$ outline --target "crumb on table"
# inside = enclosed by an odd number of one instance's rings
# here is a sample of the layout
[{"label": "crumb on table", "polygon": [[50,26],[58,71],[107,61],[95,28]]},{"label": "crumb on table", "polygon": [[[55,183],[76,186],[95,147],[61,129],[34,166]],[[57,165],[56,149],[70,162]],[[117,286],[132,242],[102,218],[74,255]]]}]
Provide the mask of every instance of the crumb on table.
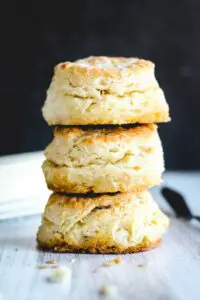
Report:
[{"label": "crumb on table", "polygon": [[54,270],[52,270],[52,274],[51,275],[48,279],[49,282],[59,282],[64,281],[64,280],[69,282],[71,279],[71,269],[66,266],[60,266]]},{"label": "crumb on table", "polygon": [[49,267],[45,265],[40,265],[38,266],[37,267],[37,268],[42,270],[43,269],[47,269]]},{"label": "crumb on table", "polygon": [[47,264],[56,264],[58,262],[54,259],[46,261]]},{"label": "crumb on table", "polygon": [[120,264],[122,263],[122,259],[121,256],[117,256],[117,257],[110,261],[107,261],[103,263],[103,266],[111,266],[115,265]]},{"label": "crumb on table", "polygon": [[138,264],[138,266],[136,267],[140,268],[144,268],[145,266],[145,264]]}]

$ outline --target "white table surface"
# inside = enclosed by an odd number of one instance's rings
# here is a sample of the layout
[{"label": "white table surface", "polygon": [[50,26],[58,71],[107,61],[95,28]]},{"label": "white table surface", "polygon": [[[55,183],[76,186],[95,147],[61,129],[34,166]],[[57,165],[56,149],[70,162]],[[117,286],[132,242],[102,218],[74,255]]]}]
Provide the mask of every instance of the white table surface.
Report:
[{"label": "white table surface", "polygon": [[[35,239],[36,232],[40,222],[40,215],[10,219],[0,221],[0,300],[56,300],[69,299],[73,300],[120,299],[140,300],[144,299],[161,300],[171,299],[176,300],[200,300],[200,224],[176,219],[160,195],[158,189],[154,189],[153,194],[160,205],[171,217],[171,226],[160,247],[151,251],[132,255],[122,255],[122,263],[111,267],[102,267],[103,262],[114,258],[114,255],[65,254],[47,253],[37,250]],[[200,215],[200,172],[166,172],[164,178],[165,184],[179,190],[187,197],[189,205],[195,213]],[[51,283],[47,280],[52,271],[50,268],[41,270],[36,267],[44,265],[46,261],[51,259],[56,259],[58,265],[67,265],[72,270],[72,281],[68,282]],[[3,196],[16,198],[16,202],[27,194],[23,191],[20,195],[21,182],[19,173],[17,172],[18,187],[14,187],[15,194],[8,194],[5,188],[3,194],[2,189],[9,183],[2,183],[2,165],[6,165],[11,160],[0,159],[0,204]],[[37,175],[34,167],[34,178],[38,183],[38,190],[31,195],[30,189],[31,185],[36,186],[29,170],[29,178],[33,182],[28,184],[27,198],[32,200],[44,197],[45,193],[43,187],[44,183],[41,174]],[[118,291],[116,296],[110,297],[101,296],[98,291],[104,285],[115,285]],[[20,160],[23,158],[16,156],[11,158],[13,164],[17,163],[21,166]],[[38,156],[36,165],[41,163],[41,152],[28,158]],[[15,182],[14,173],[9,179],[10,183]],[[142,269],[138,266],[142,264]]]}]

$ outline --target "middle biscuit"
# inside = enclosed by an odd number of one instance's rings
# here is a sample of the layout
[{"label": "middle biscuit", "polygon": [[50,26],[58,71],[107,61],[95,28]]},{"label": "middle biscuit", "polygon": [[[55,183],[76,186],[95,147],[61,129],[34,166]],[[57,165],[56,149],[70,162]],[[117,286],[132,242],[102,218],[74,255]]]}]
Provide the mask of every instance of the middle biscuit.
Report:
[{"label": "middle biscuit", "polygon": [[59,127],[54,130],[54,138],[52,142],[45,150],[45,155],[47,159],[42,166],[47,184],[51,190],[56,191],[70,193],[105,193],[122,192],[141,191],[161,183],[161,176],[164,169],[164,164],[162,147],[156,125],[151,124],[130,128],[94,129],[67,128]]}]

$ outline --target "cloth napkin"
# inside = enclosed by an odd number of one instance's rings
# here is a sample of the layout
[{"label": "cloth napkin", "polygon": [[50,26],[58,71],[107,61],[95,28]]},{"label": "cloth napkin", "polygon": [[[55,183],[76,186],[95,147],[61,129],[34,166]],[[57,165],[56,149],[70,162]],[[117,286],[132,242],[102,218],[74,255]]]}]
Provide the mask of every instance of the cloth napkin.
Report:
[{"label": "cloth napkin", "polygon": [[48,197],[50,193],[47,188],[41,168],[41,165],[44,160],[43,152],[35,152],[33,153],[23,154],[0,157],[0,220],[5,219],[24,216],[37,214],[42,212],[47,201]]}]

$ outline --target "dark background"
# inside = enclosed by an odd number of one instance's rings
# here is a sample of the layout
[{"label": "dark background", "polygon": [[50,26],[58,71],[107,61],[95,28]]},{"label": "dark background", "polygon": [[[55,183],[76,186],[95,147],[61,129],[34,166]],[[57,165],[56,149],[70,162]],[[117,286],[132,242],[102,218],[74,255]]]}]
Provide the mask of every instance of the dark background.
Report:
[{"label": "dark background", "polygon": [[45,92],[50,82],[54,65],[61,61],[72,60],[90,55],[136,56],[153,60],[156,64],[156,74],[161,86],[164,90],[171,109],[171,123],[160,126],[160,132],[164,146],[167,169],[200,169],[200,1],[196,0],[136,1],[92,1],[66,1],[64,2],[25,1],[5,1],[1,3],[0,70],[0,155],[39,150],[43,149],[51,139],[52,132],[42,118],[41,113],[41,108],[45,99]]}]

